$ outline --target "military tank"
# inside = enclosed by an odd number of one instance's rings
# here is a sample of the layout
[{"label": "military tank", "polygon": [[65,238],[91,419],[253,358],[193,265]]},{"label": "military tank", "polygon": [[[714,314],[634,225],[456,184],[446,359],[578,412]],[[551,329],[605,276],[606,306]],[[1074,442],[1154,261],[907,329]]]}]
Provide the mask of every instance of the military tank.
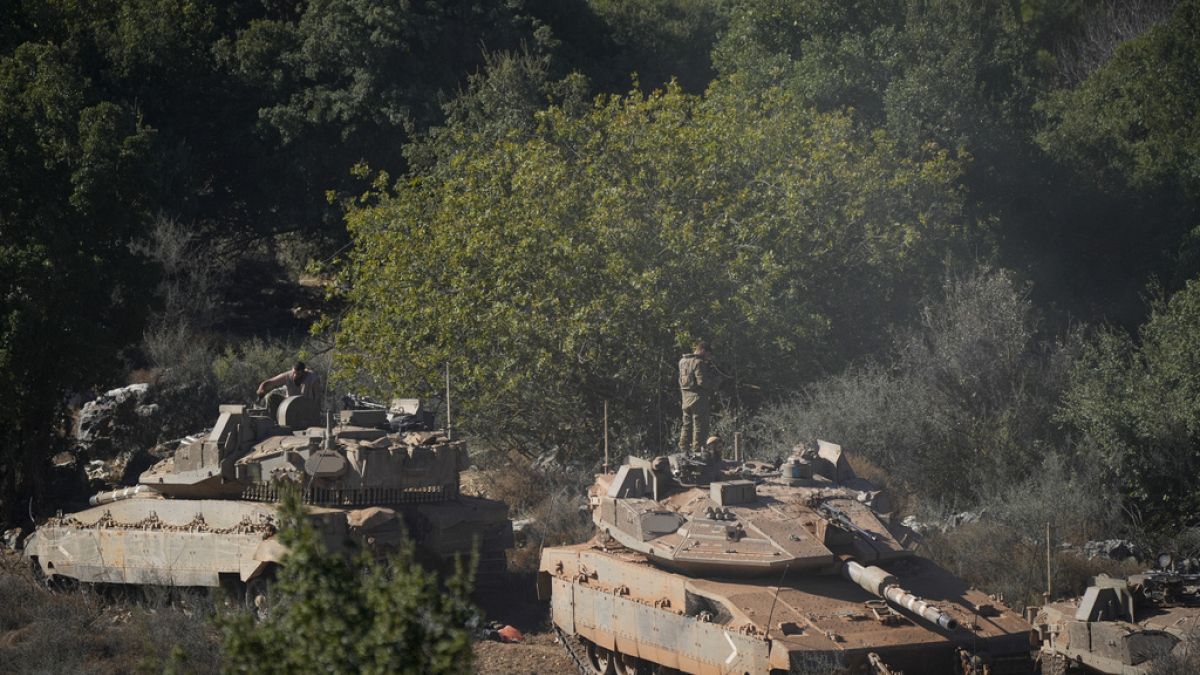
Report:
[{"label": "military tank", "polygon": [[480,548],[479,582],[504,571],[504,551],[512,546],[512,529],[505,503],[459,494],[459,473],[469,465],[466,444],[428,427],[429,417],[414,399],[399,399],[392,405],[340,411],[335,425],[331,415],[323,421],[309,397],[286,397],[273,411],[261,406],[221,405],[213,429],[186,439],[175,452],[141,474],[136,485],[93,495],[88,509],[47,519],[26,541],[25,554],[45,577],[100,583],[184,586],[259,585],[287,553],[276,538],[277,503],[286,485],[299,490],[308,512],[331,551],[365,547],[380,557],[395,549],[407,532],[416,542],[419,555],[435,564]]},{"label": "military tank", "polygon": [[545,549],[539,563],[538,595],[550,601],[552,620],[582,672],[610,675],[649,672],[727,673],[1025,673],[1031,671],[1031,627],[1020,615],[911,550],[910,532],[890,522],[886,494],[854,473],[839,445],[821,442],[797,448],[782,464],[726,461],[713,454],[663,456],[648,460],[630,456],[615,472],[599,474],[588,496],[598,535],[589,543]]},{"label": "military tank", "polygon": [[1173,658],[1194,668],[1200,658],[1195,652],[1200,634],[1200,566],[1190,559],[1177,566],[1168,555],[1160,556],[1158,569],[1126,578],[1096,577],[1080,598],[1045,605],[1035,614],[1034,625],[1042,645],[1038,655],[1042,672],[1048,675],[1063,675],[1067,673],[1101,673],[1117,675],[1146,675],[1154,672],[1160,660]]}]

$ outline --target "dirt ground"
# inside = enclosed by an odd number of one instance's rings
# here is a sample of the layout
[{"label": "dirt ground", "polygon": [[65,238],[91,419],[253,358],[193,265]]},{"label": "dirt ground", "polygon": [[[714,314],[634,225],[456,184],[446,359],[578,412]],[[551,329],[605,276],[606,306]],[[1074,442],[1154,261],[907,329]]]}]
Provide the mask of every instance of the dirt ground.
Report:
[{"label": "dirt ground", "polygon": [[523,633],[524,639],[521,643],[509,644],[488,640],[477,643],[475,649],[477,672],[483,675],[566,674],[577,672],[563,645],[558,643],[548,618],[548,603],[536,600],[535,583],[533,574],[513,574],[504,587],[485,594],[481,592],[476,599],[487,621],[511,625]]},{"label": "dirt ground", "polygon": [[576,672],[573,664],[567,655],[562,645],[558,644],[554,632],[541,632],[532,634],[526,634],[524,643],[518,644],[507,644],[491,641],[477,643],[475,647],[476,669],[480,675],[570,674]]}]

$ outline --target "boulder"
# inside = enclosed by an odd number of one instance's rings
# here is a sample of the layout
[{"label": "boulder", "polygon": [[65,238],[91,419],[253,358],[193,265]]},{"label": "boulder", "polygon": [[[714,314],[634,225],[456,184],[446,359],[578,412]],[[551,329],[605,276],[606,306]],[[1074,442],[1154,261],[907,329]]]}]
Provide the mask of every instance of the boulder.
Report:
[{"label": "boulder", "polygon": [[1095,540],[1086,542],[1083,546],[1083,554],[1087,559],[1104,558],[1115,560],[1124,560],[1131,557],[1140,560],[1142,551],[1134,542],[1124,539],[1110,539],[1106,540]]},{"label": "boulder", "polygon": [[929,521],[920,521],[914,516],[907,516],[900,522],[903,526],[919,534],[935,531],[945,533],[952,529],[965,524],[979,522],[985,515],[985,511],[976,512],[965,511],[953,514],[941,519]]},{"label": "boulder", "polygon": [[0,543],[5,548],[15,551],[20,551],[23,545],[25,537],[25,531],[20,526],[4,530],[2,537],[0,537]]},{"label": "boulder", "polygon": [[157,407],[146,404],[150,391],[150,384],[142,383],[110,390],[83,405],[78,417],[74,435],[78,447],[94,458],[112,458],[122,450],[126,450],[131,446],[144,446],[153,442],[157,434]]}]

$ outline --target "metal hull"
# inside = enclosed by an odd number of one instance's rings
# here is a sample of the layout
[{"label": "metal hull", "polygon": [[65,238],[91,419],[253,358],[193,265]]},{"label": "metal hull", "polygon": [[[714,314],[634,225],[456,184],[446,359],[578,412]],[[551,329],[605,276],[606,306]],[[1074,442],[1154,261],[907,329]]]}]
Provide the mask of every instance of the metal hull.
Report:
[{"label": "metal hull", "polygon": [[904,612],[875,614],[867,603],[875,598],[849,581],[832,575],[793,576],[777,587],[770,580],[702,579],[658,569],[637,553],[606,551],[587,545],[546,549],[542,561],[538,593],[551,600],[552,621],[565,633],[580,637],[602,648],[689,673],[810,673],[863,672],[873,653],[892,669],[915,673],[960,673],[963,655],[981,655],[989,661],[991,673],[1021,673],[1031,671],[1029,625],[1006,608],[987,618],[974,614],[991,601],[984,595],[968,588],[931,562],[918,559],[906,561],[905,582],[955,615],[964,628],[947,632]]},{"label": "metal hull", "polygon": [[[47,577],[63,577],[83,582],[180,586],[218,586],[227,581],[248,581],[269,565],[281,562],[286,551],[275,537],[276,505],[252,501],[148,498],[123,500],[54,519],[39,527],[26,543],[25,552]],[[393,549],[408,531],[424,554],[437,560],[470,553],[478,545],[483,559],[496,550],[501,554],[512,545],[512,533],[506,505],[491,500],[463,497],[448,502],[362,509],[308,507],[308,513],[330,550],[348,550],[364,543],[382,555]]]}]

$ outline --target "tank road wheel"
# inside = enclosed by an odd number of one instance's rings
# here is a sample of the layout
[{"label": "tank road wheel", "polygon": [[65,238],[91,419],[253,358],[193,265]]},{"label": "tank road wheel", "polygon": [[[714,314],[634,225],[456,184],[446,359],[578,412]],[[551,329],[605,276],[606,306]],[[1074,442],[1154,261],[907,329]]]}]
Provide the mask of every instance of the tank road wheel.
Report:
[{"label": "tank road wheel", "polygon": [[264,620],[269,616],[271,607],[271,599],[270,588],[275,578],[275,570],[273,566],[265,569],[259,574],[246,582],[244,596],[244,605],[247,610],[254,614],[256,620],[260,621]]},{"label": "tank road wheel", "polygon": [[615,651],[613,660],[613,664],[615,675],[644,675],[649,672],[648,664],[636,657]]},{"label": "tank road wheel", "polygon": [[587,644],[587,656],[589,664],[596,675],[616,675],[614,663],[614,653],[589,641]]}]

